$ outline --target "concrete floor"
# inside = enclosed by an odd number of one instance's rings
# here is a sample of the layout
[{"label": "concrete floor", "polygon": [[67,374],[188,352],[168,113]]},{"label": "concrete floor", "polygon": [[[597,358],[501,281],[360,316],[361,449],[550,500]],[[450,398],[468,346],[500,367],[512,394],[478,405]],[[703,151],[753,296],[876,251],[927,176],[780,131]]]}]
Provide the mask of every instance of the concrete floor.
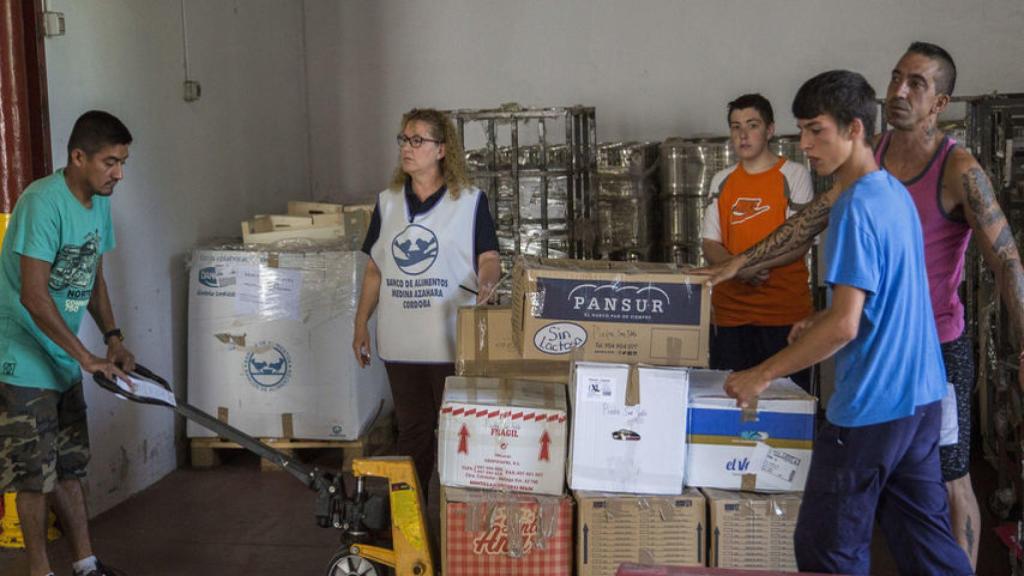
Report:
[{"label": "concrete floor", "polygon": [[[339,545],[339,532],[317,527],[313,514],[313,493],[289,475],[277,472],[259,472],[256,457],[240,452],[221,467],[208,470],[180,469],[145,491],[93,520],[92,527],[95,547],[100,558],[132,576],[277,576],[322,575]],[[995,539],[986,513],[978,573],[987,576],[1010,575],[1006,549]],[[881,533],[875,533],[873,573],[880,576],[897,574]],[[0,576],[21,576],[27,574],[23,552],[0,550]],[[51,556],[57,576],[70,576],[70,555],[64,539],[51,544]],[[981,498],[990,492],[994,476],[986,463],[977,461],[972,473]]]}]

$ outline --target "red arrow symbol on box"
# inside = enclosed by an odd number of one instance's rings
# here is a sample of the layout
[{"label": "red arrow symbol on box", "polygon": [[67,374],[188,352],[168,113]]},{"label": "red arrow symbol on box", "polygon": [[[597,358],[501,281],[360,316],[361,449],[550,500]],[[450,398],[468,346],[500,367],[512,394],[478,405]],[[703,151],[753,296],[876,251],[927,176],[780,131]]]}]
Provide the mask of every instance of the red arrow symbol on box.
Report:
[{"label": "red arrow symbol on box", "polygon": [[459,432],[459,444],[457,452],[459,453],[468,454],[468,442],[469,432],[465,424],[463,424]]},{"label": "red arrow symbol on box", "polygon": [[540,440],[541,446],[541,450],[539,456],[539,461],[550,461],[549,452],[549,445],[551,441],[550,437],[546,429]]}]

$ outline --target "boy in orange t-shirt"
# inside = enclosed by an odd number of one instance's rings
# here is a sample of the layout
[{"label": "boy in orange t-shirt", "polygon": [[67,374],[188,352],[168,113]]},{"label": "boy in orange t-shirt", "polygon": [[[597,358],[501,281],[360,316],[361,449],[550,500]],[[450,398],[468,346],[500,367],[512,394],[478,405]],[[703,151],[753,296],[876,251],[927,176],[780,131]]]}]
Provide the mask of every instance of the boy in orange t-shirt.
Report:
[{"label": "boy in orange t-shirt", "polygon": [[[773,112],[770,102],[759,94],[746,94],[729,103],[728,110],[731,142],[740,162],[716,174],[711,181],[711,202],[706,210],[702,234],[704,255],[709,264],[714,265],[746,250],[768,235],[813,198],[813,188],[810,174],[804,166],[775,155],[767,147],[774,133]],[[791,326],[812,313],[807,269],[803,259],[809,246],[785,256],[772,268],[750,275],[740,275],[715,287],[713,294],[713,325],[711,337],[710,366],[716,369],[743,370],[757,365],[786,346]],[[800,386],[809,391],[809,369],[791,376]]]}]

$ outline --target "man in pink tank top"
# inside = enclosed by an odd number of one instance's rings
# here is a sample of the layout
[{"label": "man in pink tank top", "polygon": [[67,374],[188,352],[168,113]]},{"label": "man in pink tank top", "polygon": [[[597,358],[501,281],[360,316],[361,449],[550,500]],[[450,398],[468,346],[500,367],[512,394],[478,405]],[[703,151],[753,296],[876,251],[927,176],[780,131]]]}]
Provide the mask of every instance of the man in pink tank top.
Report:
[{"label": "man in pink tank top", "polygon": [[[972,344],[964,334],[963,306],[956,291],[961,281],[966,247],[973,232],[988,267],[995,273],[1011,324],[1024,335],[1024,269],[1010,228],[997,200],[989,178],[973,156],[937,128],[938,117],[949,104],[957,75],[951,56],[939,46],[915,41],[894,67],[886,95],[886,120],[893,129],[876,139],[876,159],[879,165],[904,183],[916,204],[921,221],[930,294],[948,379],[955,385],[959,430],[958,443],[940,448],[942,471],[949,496],[953,534],[976,567],[978,531],[981,527],[980,513],[969,475],[969,459],[971,411],[970,396],[974,383]],[[835,188],[817,198],[760,243],[732,259],[709,269],[714,284],[733,277],[740,270],[750,273],[771,266],[776,258],[808,243],[827,226],[830,207],[839,195]],[[1020,388],[1024,391],[1024,370],[1018,372]]]}]

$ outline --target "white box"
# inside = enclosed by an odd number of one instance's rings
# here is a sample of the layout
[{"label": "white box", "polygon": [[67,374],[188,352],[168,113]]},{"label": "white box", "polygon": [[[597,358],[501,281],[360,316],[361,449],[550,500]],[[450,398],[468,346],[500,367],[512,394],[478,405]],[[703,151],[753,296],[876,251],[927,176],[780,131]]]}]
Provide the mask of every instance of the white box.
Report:
[{"label": "white box", "polygon": [[802,491],[809,471],[815,426],[816,400],[788,379],[774,380],[759,398],[755,409],[745,414],[736,405],[736,400],[726,395],[723,386],[729,371],[691,370],[690,375],[689,402],[689,419],[687,432],[688,458],[686,482],[688,486],[755,491]]},{"label": "white box", "polygon": [[451,376],[447,379],[439,423],[438,442],[439,448],[438,465],[441,485],[453,487],[477,488],[557,495],[564,493],[565,477],[567,410],[564,384],[502,379]]},{"label": "white box", "polygon": [[[688,370],[684,368],[634,367],[624,364],[577,362],[574,366],[571,392],[573,416],[570,445],[569,482],[571,490],[580,490],[675,495],[682,494],[686,459],[686,434]],[[640,403],[627,406],[627,389],[630,385],[631,371],[635,369]]]},{"label": "white box", "polygon": [[[289,250],[250,250],[236,244],[194,249],[189,280],[188,397],[191,404],[204,411],[219,416],[246,433],[257,437],[352,440],[358,438],[384,403],[384,412],[390,411],[391,399],[383,364],[376,359],[367,369],[360,369],[352,353],[353,323],[366,257],[363,253],[327,247]],[[190,421],[187,428],[188,437],[209,437],[215,434]]]}]

